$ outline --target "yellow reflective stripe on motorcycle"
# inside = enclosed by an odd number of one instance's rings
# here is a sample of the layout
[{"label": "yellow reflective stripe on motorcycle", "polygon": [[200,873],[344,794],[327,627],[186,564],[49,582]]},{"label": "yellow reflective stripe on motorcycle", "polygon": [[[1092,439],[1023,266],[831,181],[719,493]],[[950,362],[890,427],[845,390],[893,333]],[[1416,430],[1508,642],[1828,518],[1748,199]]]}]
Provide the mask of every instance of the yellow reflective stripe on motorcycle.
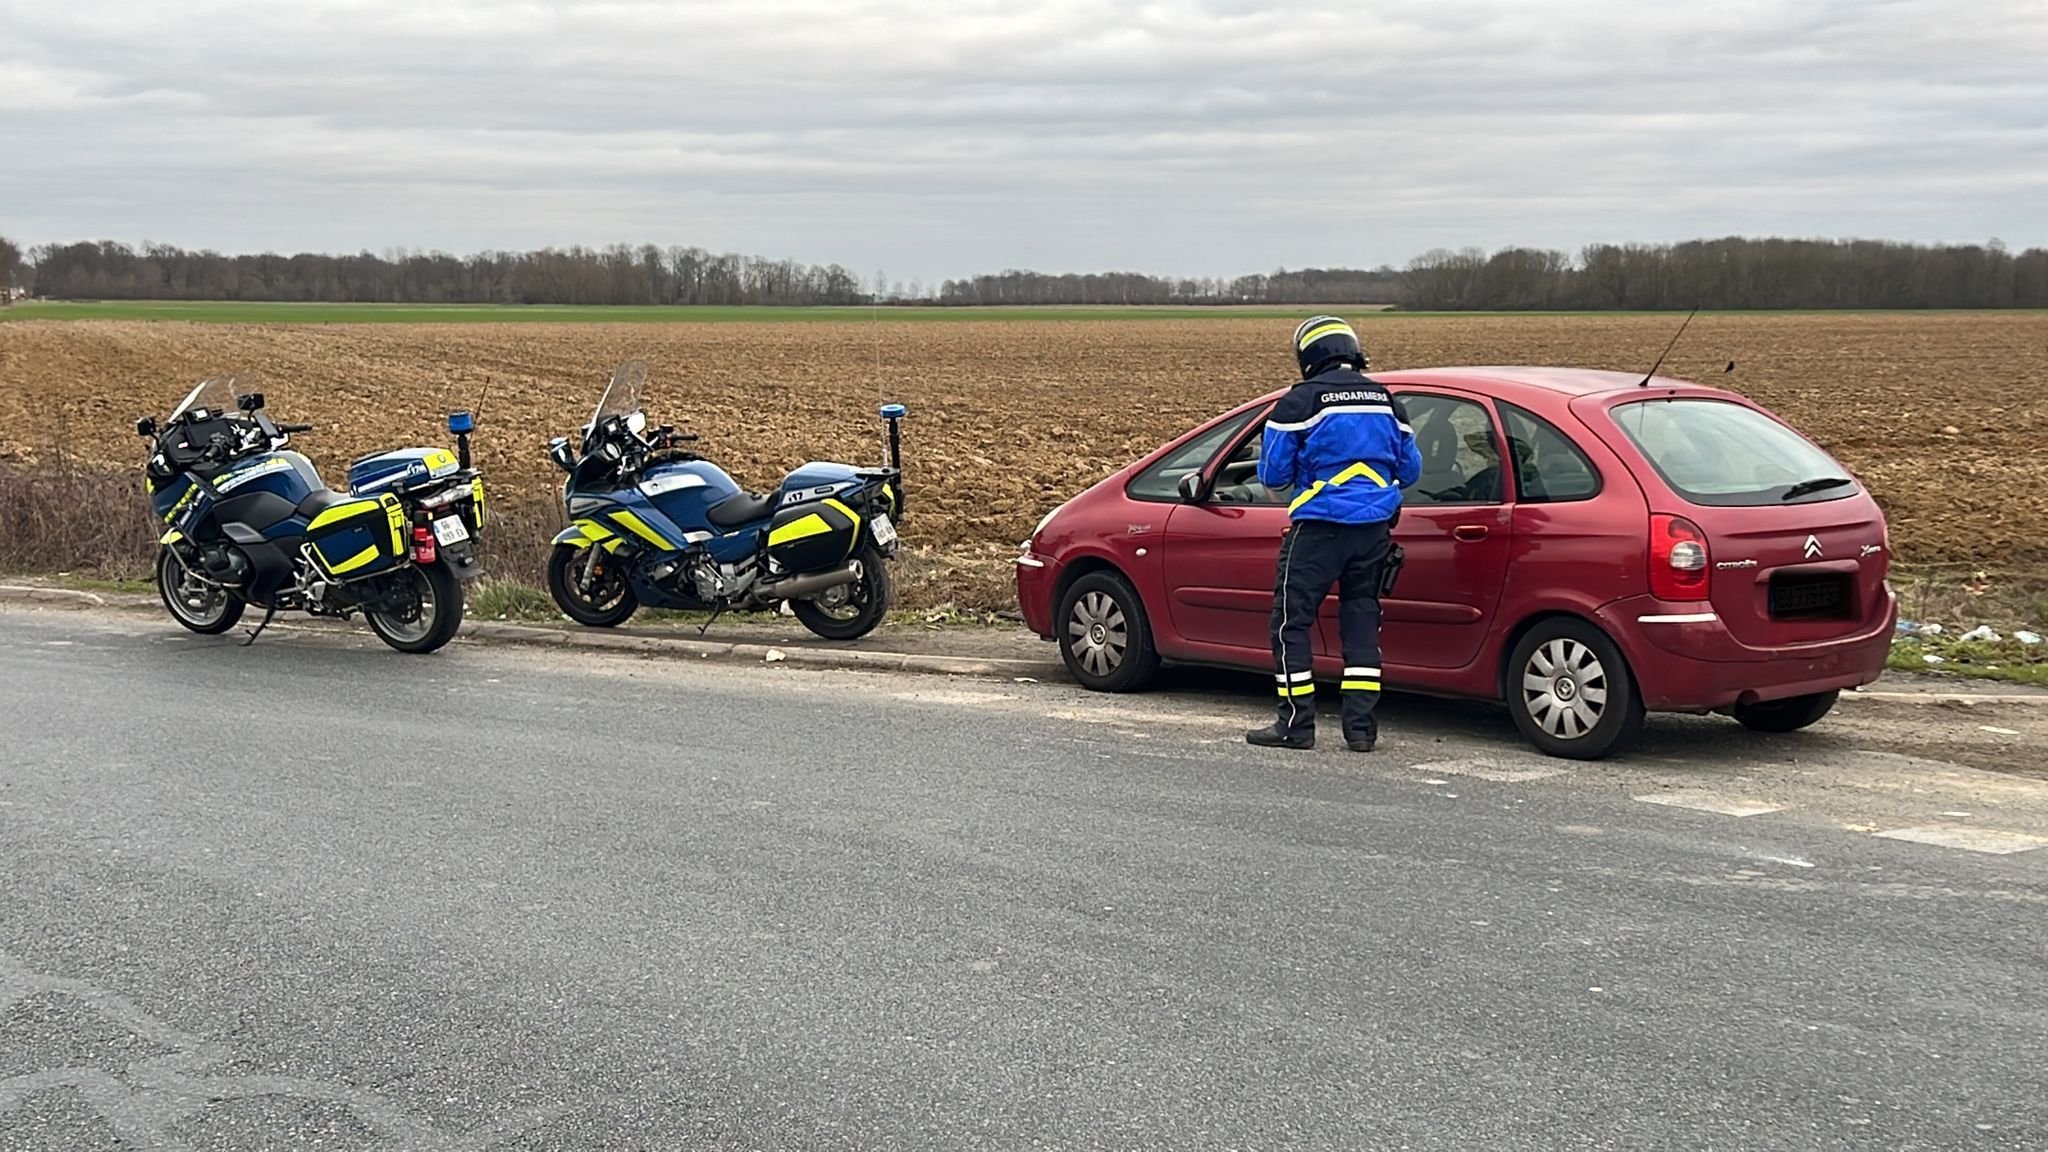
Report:
[{"label": "yellow reflective stripe on motorcycle", "polygon": [[768,546],[774,547],[822,534],[829,533],[832,529],[830,524],[821,516],[814,512],[771,531],[769,535]]},{"label": "yellow reflective stripe on motorcycle", "polygon": [[1381,688],[1381,682],[1377,680],[1345,680],[1341,682],[1341,691],[1362,691],[1379,692]]},{"label": "yellow reflective stripe on motorcycle", "polygon": [[174,520],[182,509],[195,498],[199,491],[197,483],[190,485],[184,494],[164,516],[164,521],[168,523]]},{"label": "yellow reflective stripe on motorcycle", "polygon": [[160,539],[159,544],[164,545],[173,544],[183,539],[183,533],[175,528],[166,533]]},{"label": "yellow reflective stripe on motorcycle", "polygon": [[374,499],[364,499],[334,506],[318,514],[307,527],[309,531],[317,529],[329,524],[355,516],[381,506],[381,501]]},{"label": "yellow reflective stripe on motorcycle", "polygon": [[473,479],[471,487],[475,522],[478,527],[482,526],[484,519],[485,493],[483,481],[480,476]]},{"label": "yellow reflective stripe on motorcycle", "polygon": [[379,549],[373,544],[343,563],[330,565],[331,574],[341,575],[368,565],[379,558]]},{"label": "yellow reflective stripe on motorcycle", "polygon": [[583,534],[587,543],[594,543],[612,538],[615,534],[594,520],[582,519],[573,522],[572,527]]},{"label": "yellow reflective stripe on motorcycle", "polygon": [[446,450],[433,450],[426,454],[422,461],[429,471],[429,475],[437,477],[455,470],[458,466],[458,461],[454,454]]},{"label": "yellow reflective stripe on motorcycle", "polygon": [[827,498],[823,503],[837,510],[849,518],[856,528],[860,525],[862,517],[849,507],[835,498]]},{"label": "yellow reflective stripe on motorcycle", "polygon": [[387,493],[380,497],[385,506],[392,537],[392,555],[396,557],[404,554],[406,550],[405,539],[406,516],[403,504],[396,496]]},{"label": "yellow reflective stripe on motorcycle", "polygon": [[666,550],[674,550],[674,547],[655,530],[633,512],[621,509],[612,511],[609,514],[613,521],[621,527],[640,537],[656,547]]}]

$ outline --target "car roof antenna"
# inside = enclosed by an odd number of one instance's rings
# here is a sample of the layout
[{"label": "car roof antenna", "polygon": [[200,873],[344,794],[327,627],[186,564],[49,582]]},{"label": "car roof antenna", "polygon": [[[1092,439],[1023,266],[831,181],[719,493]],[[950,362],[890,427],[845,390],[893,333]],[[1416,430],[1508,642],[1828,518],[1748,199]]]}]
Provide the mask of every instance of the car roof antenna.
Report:
[{"label": "car roof antenna", "polygon": [[1656,374],[1668,355],[1700,309],[1699,304],[1691,311],[1664,351],[1639,383],[1637,387],[1647,387]]}]

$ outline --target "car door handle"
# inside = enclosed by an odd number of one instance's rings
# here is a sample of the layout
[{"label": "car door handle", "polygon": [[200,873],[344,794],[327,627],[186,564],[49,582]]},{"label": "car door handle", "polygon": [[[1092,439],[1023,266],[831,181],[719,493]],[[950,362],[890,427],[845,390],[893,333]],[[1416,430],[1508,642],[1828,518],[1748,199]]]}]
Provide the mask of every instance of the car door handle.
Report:
[{"label": "car door handle", "polygon": [[1489,532],[1488,527],[1481,525],[1461,525],[1454,528],[1453,535],[1458,541],[1473,542],[1486,538]]}]

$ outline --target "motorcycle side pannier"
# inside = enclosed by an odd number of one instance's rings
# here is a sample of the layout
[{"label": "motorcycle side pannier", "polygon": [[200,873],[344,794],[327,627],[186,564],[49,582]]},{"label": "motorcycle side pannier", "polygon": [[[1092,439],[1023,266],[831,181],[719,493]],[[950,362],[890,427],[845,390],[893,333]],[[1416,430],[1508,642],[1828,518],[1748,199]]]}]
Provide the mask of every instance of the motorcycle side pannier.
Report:
[{"label": "motorcycle side pannier", "polygon": [[399,498],[388,493],[375,497],[349,500],[324,509],[311,520],[306,537],[317,563],[330,578],[352,580],[382,572],[394,566],[406,553],[406,516]]},{"label": "motorcycle side pannier", "polygon": [[814,573],[842,564],[851,558],[859,539],[860,516],[835,498],[795,505],[779,511],[770,522],[767,554],[786,571],[794,573]]}]

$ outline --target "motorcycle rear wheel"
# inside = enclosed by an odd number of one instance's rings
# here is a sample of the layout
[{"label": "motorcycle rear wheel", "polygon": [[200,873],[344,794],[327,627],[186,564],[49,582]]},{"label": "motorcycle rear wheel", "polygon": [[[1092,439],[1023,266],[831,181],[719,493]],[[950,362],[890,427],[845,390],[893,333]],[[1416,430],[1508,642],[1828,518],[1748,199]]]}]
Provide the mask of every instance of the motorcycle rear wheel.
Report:
[{"label": "motorcycle rear wheel", "polygon": [[412,587],[396,594],[416,596],[416,603],[408,602],[403,609],[364,607],[364,616],[373,631],[392,649],[411,654],[426,654],[437,650],[453,639],[463,619],[465,606],[461,582],[445,563],[437,562],[405,568],[387,578],[392,582],[411,581]]},{"label": "motorcycle rear wheel", "polygon": [[605,554],[598,555],[597,587],[588,595],[584,595],[577,576],[586,550],[560,544],[552,551],[547,575],[548,591],[560,610],[577,623],[592,627],[614,627],[624,623],[638,608],[637,598],[626,580],[623,564]]},{"label": "motorcycle rear wheel", "polygon": [[242,616],[246,603],[232,591],[194,576],[171,547],[160,547],[156,565],[155,580],[163,603],[174,620],[189,631],[204,635],[216,635],[231,629]]},{"label": "motorcycle rear wheel", "polygon": [[798,620],[809,630],[824,639],[842,641],[858,639],[873,631],[887,615],[892,597],[892,583],[885,558],[870,544],[857,555],[862,575],[854,582],[828,591],[813,599],[791,601],[791,608]]}]

